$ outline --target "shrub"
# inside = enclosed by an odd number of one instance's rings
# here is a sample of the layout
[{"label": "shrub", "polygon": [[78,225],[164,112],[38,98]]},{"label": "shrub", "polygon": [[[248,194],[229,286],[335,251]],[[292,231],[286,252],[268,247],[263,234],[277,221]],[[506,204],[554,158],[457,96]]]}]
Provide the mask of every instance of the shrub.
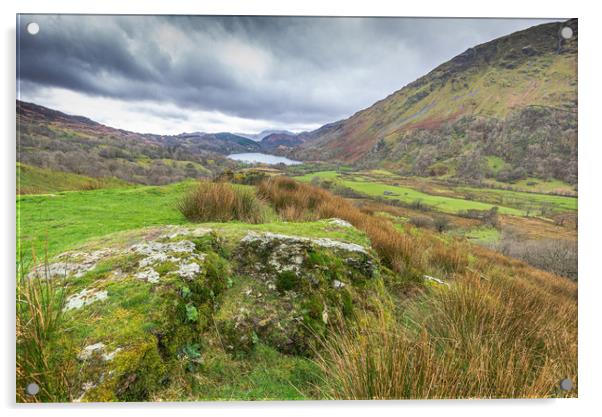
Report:
[{"label": "shrub", "polygon": [[427,211],[431,208],[420,199],[417,199],[408,204],[409,208],[416,210],[423,211]]},{"label": "shrub", "polygon": [[414,216],[409,219],[410,224],[411,224],[416,227],[425,228],[433,228],[434,226],[434,222],[432,218],[427,216]]},{"label": "shrub", "polygon": [[549,272],[576,280],[578,277],[578,250],[576,242],[558,239],[521,240],[519,236],[511,233],[504,233],[501,242],[496,245],[495,249],[507,256],[519,259],[535,267]]},{"label": "shrub", "polygon": [[434,226],[435,230],[441,233],[449,229],[450,225],[450,222],[448,218],[443,216],[439,216],[434,219]]},{"label": "shrub", "polygon": [[262,223],[266,217],[266,210],[265,206],[252,190],[233,186],[227,183],[214,183],[205,181],[201,181],[196,187],[182,198],[178,203],[178,210],[188,219],[195,222],[212,221],[225,222],[235,220],[243,221],[249,223]]}]

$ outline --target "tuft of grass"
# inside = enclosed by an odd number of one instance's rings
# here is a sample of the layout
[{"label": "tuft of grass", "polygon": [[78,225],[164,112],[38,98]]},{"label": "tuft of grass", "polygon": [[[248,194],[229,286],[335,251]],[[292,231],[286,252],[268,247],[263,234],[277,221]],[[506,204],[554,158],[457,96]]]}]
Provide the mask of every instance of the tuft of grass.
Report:
[{"label": "tuft of grass", "polygon": [[213,221],[224,222],[235,220],[256,224],[264,222],[266,218],[266,207],[251,189],[236,187],[230,184],[222,182],[215,183],[204,181],[200,181],[197,186],[186,194],[178,203],[178,209],[188,220],[198,222]]},{"label": "tuft of grass", "polygon": [[[69,400],[69,384],[66,375],[68,364],[58,367],[52,361],[51,343],[58,335],[58,331],[63,319],[63,309],[65,302],[65,295],[62,287],[57,280],[50,279],[46,268],[40,268],[42,271],[34,276],[27,276],[22,265],[19,264],[16,290],[16,381],[17,385],[16,400],[20,402],[57,402]],[[41,389],[35,396],[27,393],[26,389],[29,384],[36,384]]]},{"label": "tuft of grass", "polygon": [[[563,392],[558,387],[560,379],[569,378],[577,382],[577,307],[573,299],[577,290],[569,281],[534,270],[521,269],[523,276],[512,280],[505,271],[492,272],[498,267],[486,261],[490,268],[488,280],[473,272],[466,272],[451,288],[436,288],[409,305],[401,318],[392,317],[383,310],[374,315],[366,315],[358,326],[344,329],[323,343],[317,355],[317,362],[325,375],[324,396],[337,399],[533,398],[575,396],[577,391]],[[572,296],[566,297],[556,293],[560,287]],[[531,283],[537,275],[539,288]]]}]

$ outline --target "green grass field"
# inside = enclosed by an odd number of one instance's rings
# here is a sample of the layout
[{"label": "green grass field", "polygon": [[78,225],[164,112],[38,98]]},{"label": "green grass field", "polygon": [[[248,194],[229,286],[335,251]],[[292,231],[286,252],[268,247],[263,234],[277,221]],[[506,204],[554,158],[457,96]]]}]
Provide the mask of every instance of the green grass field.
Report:
[{"label": "green grass field", "polygon": [[[17,238],[24,255],[25,269],[30,258],[33,243],[39,256],[47,245],[49,258],[67,250],[94,250],[130,241],[138,241],[150,230],[142,228],[169,224],[176,225],[189,223],[176,208],[176,201],[194,185],[194,180],[165,186],[141,186],[122,189],[108,189],[64,192],[40,195],[17,196],[18,221]],[[307,358],[280,353],[269,346],[259,345],[254,351],[243,357],[234,357],[218,349],[206,348],[203,352],[203,373],[190,392],[167,392],[171,400],[229,400],[233,399],[246,400],[295,400],[316,398],[322,375],[316,363]],[[279,221],[270,216],[268,224],[248,224],[239,222],[219,223],[204,223],[200,226],[213,229],[229,241],[237,241],[250,231],[269,232],[312,237],[325,237],[370,246],[365,234],[354,228],[346,228],[333,225],[327,220],[300,223]],[[106,269],[101,268],[99,274],[105,273]],[[85,277],[92,280],[94,273]]]},{"label": "green grass field", "polygon": [[194,180],[165,186],[145,186],[117,189],[105,189],[85,191],[71,191],[61,192],[51,195],[29,195],[17,196],[17,249],[21,248],[24,261],[30,258],[33,244],[38,257],[46,251],[46,244],[49,257],[55,255],[71,247],[75,244],[96,236],[100,236],[118,231],[163,224],[180,224],[185,222],[184,217],[177,210],[175,202],[194,184]]},{"label": "green grass field", "polygon": [[531,207],[535,209],[546,206],[556,211],[577,211],[578,201],[576,197],[560,196],[549,194],[542,194],[513,191],[497,189],[488,189],[468,187],[459,187],[455,189],[460,192],[472,193],[476,194],[478,199],[483,199],[491,203],[516,207]]},{"label": "green grass field", "polygon": [[[452,213],[470,209],[487,210],[494,206],[498,206],[500,213],[513,215],[524,216],[528,210],[530,215],[536,215],[543,207],[556,212],[571,212],[577,210],[577,198],[575,197],[498,189],[467,187],[445,187],[440,191],[456,195],[455,197],[430,194],[405,186],[397,186],[380,183],[377,178],[371,178],[364,175],[350,176],[343,176],[335,171],[321,171],[300,176],[295,178],[301,181],[310,181],[315,177],[325,180],[335,181],[339,184],[371,197],[382,197],[388,199],[396,199],[408,203],[418,200],[441,212]],[[560,186],[565,183],[557,181],[549,181],[550,186]],[[394,195],[384,195],[385,191],[394,193]]]},{"label": "green grass field", "polygon": [[[194,180],[163,186],[142,186],[123,189],[107,189],[86,191],[62,192],[51,195],[26,195],[17,197],[17,241],[25,263],[32,257],[32,244],[38,257],[46,253],[51,257],[69,249],[74,249],[90,239],[118,232],[158,225],[175,225],[189,223],[176,208],[176,202],[195,184]],[[223,223],[205,223],[207,227],[219,229],[222,234],[242,236],[251,230],[316,237],[327,237],[365,245],[369,245],[366,237],[355,229],[343,229],[329,226],[326,221],[297,223],[281,222],[274,218],[270,218],[268,223],[255,225],[237,222]]]},{"label": "green grass field", "polygon": [[[310,181],[314,176],[323,179],[337,180],[340,184],[353,190],[371,197],[382,197],[386,199],[390,199],[399,200],[405,203],[411,203],[419,200],[424,204],[431,206],[438,211],[449,213],[456,213],[467,210],[489,210],[496,205],[482,202],[427,194],[408,187],[396,186],[372,182],[365,179],[357,179],[353,181],[344,179],[339,179],[337,171],[324,171],[301,176],[295,178],[301,181]],[[524,214],[522,211],[511,207],[498,206],[500,213],[520,216]],[[394,193],[392,195],[384,195],[385,191]]]},{"label": "green grass field", "polygon": [[98,179],[66,172],[56,171],[17,163],[16,171],[17,181],[17,194],[36,194],[53,193],[62,191],[94,189],[99,188],[107,188],[126,187],[129,183],[115,178],[106,178]]},{"label": "green grass field", "polygon": [[502,189],[509,187],[517,191],[521,191],[533,193],[548,193],[563,194],[569,196],[576,196],[577,194],[575,187],[565,182],[556,179],[548,180],[544,180],[536,178],[527,178],[509,184],[497,181],[493,179],[486,179],[483,181],[495,187]]}]

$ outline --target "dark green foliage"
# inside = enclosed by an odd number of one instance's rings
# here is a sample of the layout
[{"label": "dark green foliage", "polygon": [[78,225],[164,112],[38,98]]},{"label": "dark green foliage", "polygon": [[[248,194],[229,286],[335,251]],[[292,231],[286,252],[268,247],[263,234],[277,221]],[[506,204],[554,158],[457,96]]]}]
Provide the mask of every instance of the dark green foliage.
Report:
[{"label": "dark green foliage", "polygon": [[211,232],[195,238],[190,239],[195,245],[195,249],[199,252],[205,252],[212,251],[220,255],[221,257],[228,258],[230,255],[228,248],[227,248],[224,240],[215,230],[211,230]]},{"label": "dark green foliage", "polygon": [[202,363],[201,347],[199,343],[193,343],[185,346],[182,350],[183,356],[187,359],[186,368],[187,372],[195,372]]},{"label": "dark green foliage", "polygon": [[442,233],[449,229],[450,225],[450,221],[447,217],[441,216],[437,216],[434,220],[434,227],[437,232]]},{"label": "dark green foliage", "polygon": [[205,283],[210,289],[214,297],[218,296],[227,288],[230,274],[228,261],[215,253],[208,253],[206,256],[204,266],[206,270],[205,273]]},{"label": "dark green foliage", "polygon": [[283,292],[293,290],[298,288],[300,283],[299,278],[295,272],[291,271],[284,271],[279,273],[277,277],[276,284],[278,291]]},{"label": "dark green foliage", "polygon": [[[575,114],[571,111],[540,107],[528,107],[510,114],[506,119],[483,118],[468,116],[434,130],[419,130],[408,133],[384,157],[391,161],[403,161],[405,168],[401,168],[400,173],[419,176],[442,175],[441,163],[456,167],[455,176],[469,182],[475,182],[486,177],[493,177],[500,181],[511,182],[530,177],[559,179],[574,185],[577,179],[577,127]],[[499,157],[508,164],[497,173],[490,172],[485,160],[486,155]]]},{"label": "dark green foliage", "polygon": [[199,315],[198,311],[194,305],[192,304],[188,304],[185,306],[186,312],[186,317],[187,321],[192,322],[197,322],[199,317]]}]

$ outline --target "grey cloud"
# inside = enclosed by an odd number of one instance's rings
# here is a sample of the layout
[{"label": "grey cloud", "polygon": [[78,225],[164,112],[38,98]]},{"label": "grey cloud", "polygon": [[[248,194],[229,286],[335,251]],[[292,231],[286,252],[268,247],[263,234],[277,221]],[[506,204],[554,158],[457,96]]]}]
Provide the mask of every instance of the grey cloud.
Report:
[{"label": "grey cloud", "polygon": [[[493,19],[328,18],[169,16],[123,16],[23,15],[18,29],[19,43],[18,75],[24,89],[34,89],[43,86],[61,87],[89,95],[129,100],[148,100],[158,103],[170,103],[182,108],[212,111],[245,118],[271,120],[281,123],[324,123],[348,116],[382,98],[471,46],[543,22],[539,20]],[[24,26],[30,21],[37,21],[42,29],[37,36],[28,35]]]}]

